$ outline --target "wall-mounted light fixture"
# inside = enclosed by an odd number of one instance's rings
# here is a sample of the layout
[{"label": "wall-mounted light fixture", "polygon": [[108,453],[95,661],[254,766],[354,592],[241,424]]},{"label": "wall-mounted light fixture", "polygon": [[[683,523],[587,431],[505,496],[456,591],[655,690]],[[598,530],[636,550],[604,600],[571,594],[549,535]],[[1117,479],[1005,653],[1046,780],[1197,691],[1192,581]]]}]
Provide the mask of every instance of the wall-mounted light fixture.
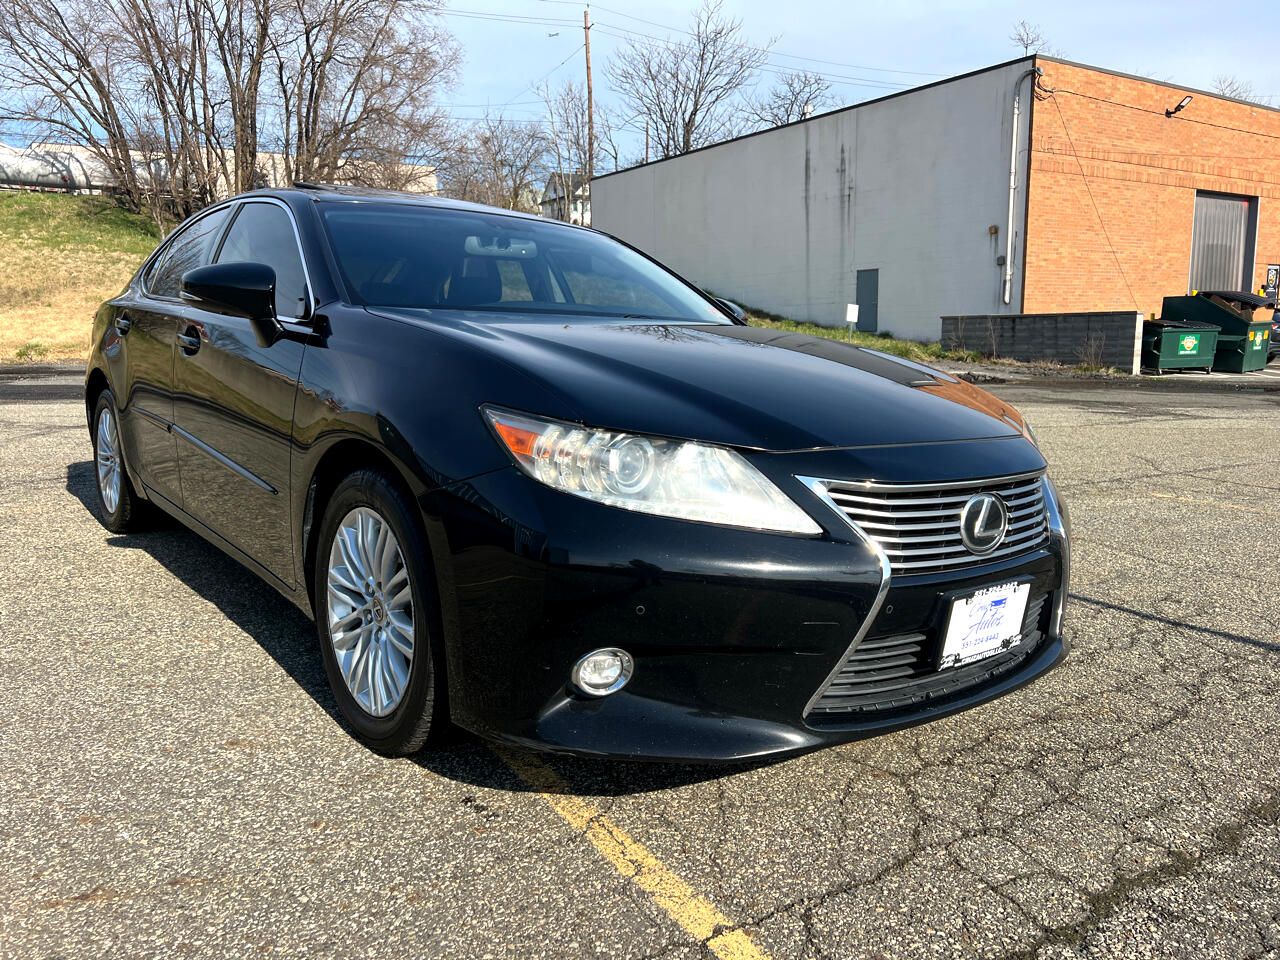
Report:
[{"label": "wall-mounted light fixture", "polygon": [[1171,117],[1180,112],[1192,102],[1193,98],[1190,94],[1183,98],[1176,106],[1171,109],[1166,109],[1165,114],[1167,118]]}]

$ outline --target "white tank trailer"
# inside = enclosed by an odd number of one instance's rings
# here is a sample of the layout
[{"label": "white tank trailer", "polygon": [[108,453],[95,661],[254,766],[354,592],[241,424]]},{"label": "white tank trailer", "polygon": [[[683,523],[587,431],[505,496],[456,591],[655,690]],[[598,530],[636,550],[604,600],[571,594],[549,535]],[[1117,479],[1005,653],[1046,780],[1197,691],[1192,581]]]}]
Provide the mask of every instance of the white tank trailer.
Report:
[{"label": "white tank trailer", "polygon": [[52,144],[37,144],[24,148],[16,148],[0,143],[0,186],[73,192],[98,192],[111,189],[113,180],[102,163],[88,151],[78,147]]}]

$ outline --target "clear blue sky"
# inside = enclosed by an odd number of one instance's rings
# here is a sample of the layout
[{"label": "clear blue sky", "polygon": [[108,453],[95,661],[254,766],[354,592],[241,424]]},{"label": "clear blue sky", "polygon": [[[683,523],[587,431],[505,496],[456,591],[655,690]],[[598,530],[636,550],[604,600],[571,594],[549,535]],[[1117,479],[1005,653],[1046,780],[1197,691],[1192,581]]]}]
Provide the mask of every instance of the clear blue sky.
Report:
[{"label": "clear blue sky", "polygon": [[[724,11],[741,20],[748,41],[760,45],[776,37],[769,69],[807,69],[828,74],[840,103],[851,103],[1007,60],[1021,53],[1007,38],[1019,18],[1038,24],[1055,53],[1073,60],[1200,88],[1210,88],[1216,74],[1232,74],[1251,83],[1255,92],[1280,104],[1280,12],[1274,0],[1232,0],[1211,5],[1203,0],[1082,0],[1034,5],[992,0],[938,0],[934,2],[879,0],[725,0]],[[583,78],[581,3],[558,0],[449,0],[444,21],[462,46],[465,58],[457,87],[446,96],[451,114],[478,118],[486,105],[512,119],[538,117],[542,111],[531,88],[543,78],[555,84]],[[675,30],[686,29],[698,0],[611,0],[606,6],[592,5],[592,50],[597,101],[614,102],[604,69],[625,31],[679,38]],[[566,22],[533,22],[534,18]]]}]

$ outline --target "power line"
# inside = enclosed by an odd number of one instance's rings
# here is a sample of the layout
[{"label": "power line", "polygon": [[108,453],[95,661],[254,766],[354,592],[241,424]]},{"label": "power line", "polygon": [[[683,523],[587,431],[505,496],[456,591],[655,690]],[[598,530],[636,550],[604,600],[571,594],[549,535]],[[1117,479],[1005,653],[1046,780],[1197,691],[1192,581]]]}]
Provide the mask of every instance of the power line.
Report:
[{"label": "power line", "polygon": [[1179,114],[1168,117],[1164,111],[1113,100],[1066,89],[1056,89],[1040,88],[1049,95],[1060,93],[1108,104],[1130,110],[1181,122],[1194,124],[1276,140],[1280,140],[1280,135],[1270,134],[1255,130],[1199,120]]},{"label": "power line", "polygon": [[[442,109],[484,109],[492,107],[492,103],[478,103],[460,104],[453,103],[449,104],[438,104]],[[544,105],[544,101],[540,100],[526,100],[524,101],[509,101],[503,106],[513,106]]]},{"label": "power line", "polygon": [[[572,25],[577,22],[564,18],[544,18],[505,14],[489,14],[476,11],[444,11],[445,15],[457,16],[522,25],[555,26]],[[899,70],[822,60],[778,52],[748,44],[735,44],[741,49],[762,54],[767,58],[774,57],[881,72],[933,77],[940,77],[944,74]],[[828,80],[840,85],[896,90],[911,87],[911,83],[879,78],[858,77],[818,70],[812,71]],[[599,21],[602,33],[626,41],[638,36],[655,44],[668,42],[667,38],[654,36],[619,24]],[[695,36],[687,31],[597,5],[598,9],[687,36]],[[769,65],[761,70],[776,76],[782,76],[795,72],[789,65],[765,60]],[[542,0],[581,6],[576,0]]]},{"label": "power line", "polygon": [[899,70],[856,64],[852,64],[813,58],[804,57],[779,51],[773,51],[773,55],[783,58],[853,69],[865,70],[875,72],[895,73],[904,75],[937,78],[944,77],[948,74],[907,70]]},{"label": "power line", "polygon": [[466,116],[450,115],[450,119],[471,122],[481,122],[497,124],[523,124],[544,125],[545,121],[541,118],[517,118],[500,116],[496,117],[490,116]]},{"label": "power line", "polygon": [[1135,310],[1142,310],[1125,273],[1122,263],[1107,230],[1104,219],[1095,199],[1081,160],[1076,150],[1068,127],[1057,98],[1050,91],[1050,98],[1053,102],[1063,125],[1063,129],[1074,157],[1080,170],[1081,178],[1100,225],[1104,238],[1115,261],[1120,275],[1133,303]]},{"label": "power line", "polygon": [[[538,85],[543,82],[567,63],[581,51],[584,49],[585,44],[579,44],[572,52],[556,65],[515,95],[518,97],[529,91],[535,91]],[[516,101],[513,96],[513,99],[499,106],[499,110],[503,107],[511,105]]]},{"label": "power line", "polygon": [[[825,79],[844,85],[869,87],[875,89],[898,90],[909,88],[913,84],[874,78],[857,77],[820,71],[812,71]],[[623,40],[630,40],[634,37],[640,37],[650,41],[647,45],[652,46],[667,42],[664,38],[657,37],[604,21],[598,21],[599,27],[605,34]],[[766,65],[760,68],[762,72],[778,76],[785,76],[795,72],[783,64],[771,63],[766,59]],[[742,49],[756,51],[762,49],[739,44]]]},{"label": "power line", "polygon": [[[878,67],[868,65],[826,60],[787,53],[766,48],[755,47],[747,44],[738,44],[745,48],[783,58],[844,68],[927,77],[942,77],[947,75],[938,73]],[[595,3],[595,8],[640,23],[692,37],[693,33],[671,25],[649,20]],[[579,0],[539,0],[545,2],[580,6]]]},{"label": "power line", "polygon": [[522,23],[537,25],[574,25],[575,20],[564,18],[534,17],[519,15],[495,13],[483,11],[455,10],[442,10],[440,15],[447,16],[503,22]]},{"label": "power line", "polygon": [[[766,65],[761,67],[761,72],[781,78],[795,72],[791,65],[780,63],[768,58],[778,57],[810,63],[840,66],[877,72],[893,73],[940,78],[943,74],[891,69],[823,60],[778,52],[748,44],[736,44],[741,49],[762,54],[766,57]],[[466,10],[443,11],[444,15],[523,25],[546,26],[571,26],[577,22],[568,18],[537,17]],[[910,88],[912,83],[879,78],[859,77],[819,70],[811,70],[824,79],[838,86],[848,86],[895,91]],[[601,32],[616,39],[634,42],[634,38],[639,37],[653,44],[669,42],[667,38],[654,36],[619,24],[599,21]],[[695,36],[684,30],[597,5],[597,9],[686,36]],[[541,0],[575,6],[583,6],[578,0]],[[533,89],[545,76],[527,88]]]}]

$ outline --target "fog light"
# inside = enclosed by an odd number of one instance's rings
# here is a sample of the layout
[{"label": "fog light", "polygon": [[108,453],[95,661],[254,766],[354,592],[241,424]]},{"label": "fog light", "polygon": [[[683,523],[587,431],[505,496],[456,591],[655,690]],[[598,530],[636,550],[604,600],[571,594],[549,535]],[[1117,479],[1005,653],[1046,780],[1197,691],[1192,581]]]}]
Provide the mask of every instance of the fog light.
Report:
[{"label": "fog light", "polygon": [[625,651],[615,648],[604,648],[587,653],[575,665],[571,673],[571,681],[578,690],[587,695],[597,697],[605,696],[621,689],[627,684],[634,670],[634,659]]}]

